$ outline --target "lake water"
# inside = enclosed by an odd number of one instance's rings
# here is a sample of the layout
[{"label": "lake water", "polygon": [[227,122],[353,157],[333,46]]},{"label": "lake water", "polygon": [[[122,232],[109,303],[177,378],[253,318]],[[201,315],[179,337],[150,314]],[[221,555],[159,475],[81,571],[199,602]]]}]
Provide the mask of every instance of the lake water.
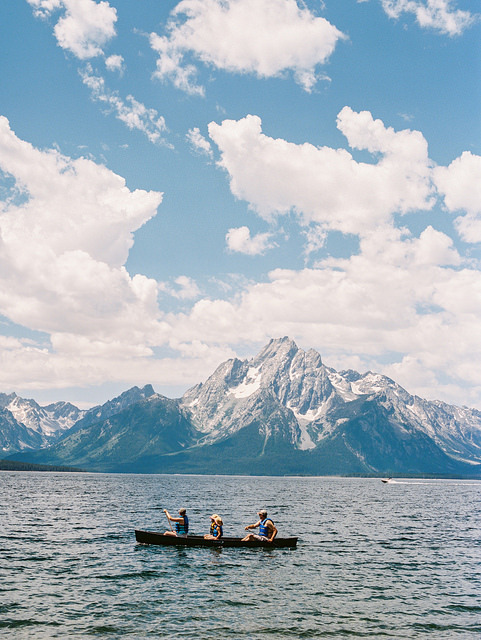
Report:
[{"label": "lake water", "polygon": [[[186,476],[0,472],[2,524],[0,530],[0,637],[13,639],[84,638],[294,639],[303,638],[481,638],[481,483],[473,481],[400,481],[386,486],[376,479]],[[300,535],[296,550],[183,548],[137,545],[134,528],[164,531],[168,527],[162,508],[174,513],[182,506],[187,506],[193,533],[206,533],[212,512],[223,515],[226,535],[242,535],[244,525],[257,521],[256,510],[266,506],[281,536]]]}]

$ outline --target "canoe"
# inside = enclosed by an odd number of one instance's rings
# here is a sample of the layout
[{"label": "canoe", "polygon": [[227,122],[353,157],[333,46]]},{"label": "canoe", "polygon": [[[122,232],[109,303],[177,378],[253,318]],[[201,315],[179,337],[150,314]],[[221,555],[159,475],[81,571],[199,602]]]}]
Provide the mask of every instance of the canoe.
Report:
[{"label": "canoe", "polygon": [[254,548],[258,547],[271,548],[296,548],[298,537],[281,538],[276,537],[273,542],[265,542],[256,540],[245,542],[239,537],[224,537],[219,540],[212,540],[206,539],[202,536],[191,535],[185,536],[172,536],[157,532],[139,530],[135,530],[136,541],[143,544],[147,544],[171,546],[192,546],[215,547],[241,547]]}]

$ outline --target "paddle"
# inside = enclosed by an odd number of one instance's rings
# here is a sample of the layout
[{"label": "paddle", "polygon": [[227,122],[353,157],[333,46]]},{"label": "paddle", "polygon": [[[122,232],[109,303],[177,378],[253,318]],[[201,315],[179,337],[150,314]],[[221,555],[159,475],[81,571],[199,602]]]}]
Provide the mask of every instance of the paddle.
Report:
[{"label": "paddle", "polygon": [[166,510],[164,508],[164,512],[168,520],[171,531],[173,532],[172,524],[171,523],[170,519],[167,514]]}]

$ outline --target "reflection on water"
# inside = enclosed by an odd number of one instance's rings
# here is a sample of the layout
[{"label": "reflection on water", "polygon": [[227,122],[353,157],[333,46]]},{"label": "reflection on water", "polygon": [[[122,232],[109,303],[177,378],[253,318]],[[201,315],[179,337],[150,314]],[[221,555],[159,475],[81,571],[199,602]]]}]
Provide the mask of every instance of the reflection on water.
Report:
[{"label": "reflection on water", "polygon": [[[477,638],[481,632],[481,507],[481,482],[396,480],[388,485],[372,479],[108,475],[1,472],[2,526],[0,533],[0,634],[6,638],[213,638],[253,639],[276,638]],[[211,512],[223,516],[225,535],[242,535],[245,524],[255,522],[257,509],[266,506],[281,535],[299,535],[297,550],[183,548],[146,546],[135,543],[134,528],[164,531],[168,526],[162,508],[175,513],[181,505],[187,507],[194,533],[207,533]]]}]

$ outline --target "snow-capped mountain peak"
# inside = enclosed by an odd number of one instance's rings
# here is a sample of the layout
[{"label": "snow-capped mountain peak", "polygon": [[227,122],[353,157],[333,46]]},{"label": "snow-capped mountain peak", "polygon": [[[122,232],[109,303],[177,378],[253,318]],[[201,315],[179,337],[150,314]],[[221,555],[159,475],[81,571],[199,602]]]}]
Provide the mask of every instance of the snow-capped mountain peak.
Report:
[{"label": "snow-capped mountain peak", "polygon": [[182,399],[182,405],[190,415],[196,427],[210,440],[224,437],[237,431],[256,418],[261,421],[266,418],[255,413],[266,396],[275,398],[285,415],[294,446],[302,450],[313,449],[346,421],[345,414],[360,401],[374,400],[388,412],[401,430],[407,425],[432,438],[448,454],[463,460],[475,459],[481,461],[481,414],[473,410],[456,408],[445,404],[426,401],[410,394],[391,379],[381,374],[370,372],[362,374],[351,370],[338,372],[324,365],[320,354],[312,349],[304,352],[290,338],[273,339],[251,360],[232,359],[221,364],[205,382],[188,391]]},{"label": "snow-capped mountain peak", "polygon": [[45,436],[48,438],[69,429],[85,413],[69,403],[61,402],[56,403],[43,407],[37,404],[34,400],[21,398],[17,396],[5,407],[11,412],[17,421],[36,432]]},{"label": "snow-capped mountain peak", "polygon": [[64,402],[59,402],[44,406],[40,406],[35,400],[22,398],[13,393],[11,394],[0,394],[0,448],[5,451],[30,449],[49,445],[56,441],[62,434],[70,429],[85,413],[70,403]]}]

